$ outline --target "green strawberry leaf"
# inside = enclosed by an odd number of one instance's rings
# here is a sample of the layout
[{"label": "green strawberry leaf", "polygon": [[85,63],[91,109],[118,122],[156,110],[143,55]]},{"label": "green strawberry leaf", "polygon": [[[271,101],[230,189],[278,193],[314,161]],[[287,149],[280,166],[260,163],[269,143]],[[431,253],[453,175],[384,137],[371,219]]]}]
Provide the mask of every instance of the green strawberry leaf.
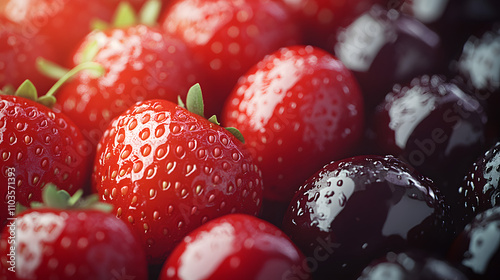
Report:
[{"label": "green strawberry leaf", "polygon": [[245,140],[242,134],[237,128],[233,127],[226,127],[225,129],[228,131],[240,141],[240,142],[245,143]]},{"label": "green strawberry leaf", "polygon": [[197,83],[190,88],[187,94],[186,101],[187,110],[200,116],[204,117],[204,106],[201,88],[199,83]]},{"label": "green strawberry leaf", "polygon": [[99,51],[100,49],[97,40],[93,40],[86,45],[82,52],[82,55],[81,62],[88,62],[93,61],[95,57]]},{"label": "green strawberry leaf", "polygon": [[139,12],[139,22],[146,25],[151,26],[153,26],[157,24],[161,9],[162,4],[160,0],[148,0],[143,6]]},{"label": "green strawberry leaf", "polygon": [[133,7],[126,1],[121,1],[115,14],[112,24],[113,27],[122,28],[136,25],[138,22],[137,16],[135,11]]},{"label": "green strawberry leaf", "polygon": [[109,28],[109,23],[103,20],[99,19],[92,19],[90,25],[90,30],[105,30]]},{"label": "green strawberry leaf", "polygon": [[38,71],[47,77],[57,80],[63,77],[63,76],[70,70],[50,61],[39,57],[36,60],[36,67]]},{"label": "green strawberry leaf", "polygon": [[38,97],[36,88],[30,80],[25,80],[18,88],[15,93],[15,95],[21,97],[26,98],[33,101],[36,101]]}]

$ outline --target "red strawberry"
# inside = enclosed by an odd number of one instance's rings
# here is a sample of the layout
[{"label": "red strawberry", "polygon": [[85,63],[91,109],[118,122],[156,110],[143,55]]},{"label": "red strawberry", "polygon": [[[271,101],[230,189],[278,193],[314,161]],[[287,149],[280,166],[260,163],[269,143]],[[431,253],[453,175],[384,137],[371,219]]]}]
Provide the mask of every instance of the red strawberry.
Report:
[{"label": "red strawberry", "polygon": [[172,2],[172,5],[161,22],[165,32],[179,37],[186,42],[194,54],[194,60],[200,64],[205,74],[206,81],[202,81],[205,91],[207,110],[211,114],[219,114],[226,98],[240,76],[267,54],[276,50],[281,47],[298,43],[300,38],[296,24],[282,4],[276,1],[260,0],[244,0],[240,1],[224,0],[178,0]]},{"label": "red strawberry", "polygon": [[[0,224],[3,224],[7,217],[12,217],[13,213],[3,204],[10,200],[18,202],[23,205],[27,206],[33,201],[41,201],[41,190],[44,185],[50,182],[63,186],[64,190],[72,194],[78,189],[85,187],[90,174],[91,161],[90,156],[91,148],[84,139],[80,131],[69,118],[62,114],[55,112],[43,105],[35,102],[37,93],[32,83],[28,81],[20,86],[15,96],[5,95],[0,95],[0,168],[1,174],[0,178],[2,201]],[[15,189],[15,199],[9,199],[6,195]],[[46,96],[37,100],[44,102],[51,98]]]},{"label": "red strawberry", "polygon": [[0,90],[6,86],[10,86],[16,88],[22,84],[27,78],[35,84],[40,92],[45,92],[52,86],[53,80],[38,72],[35,66],[37,57],[41,56],[51,60],[55,60],[57,55],[53,48],[43,38],[26,36],[25,31],[19,26],[5,19],[0,17]]},{"label": "red strawberry", "polygon": [[249,149],[263,172],[263,178],[266,186],[264,196],[270,200],[287,201],[293,196],[296,189],[311,175],[328,162],[351,154],[362,134],[363,124],[363,102],[358,85],[350,71],[336,58],[322,50],[311,46],[294,46],[288,48],[284,48],[266,57],[241,78],[228,100],[224,109],[222,124],[237,127],[245,137]]},{"label": "red strawberry", "polygon": [[[151,264],[157,264],[163,262],[174,247],[185,235],[207,221],[228,213],[240,212],[255,215],[259,212],[262,198],[262,180],[260,172],[241,143],[227,130],[169,101],[163,100],[149,100],[135,105],[112,122],[98,146],[93,176],[93,185],[102,200],[114,204],[117,217],[127,222],[140,236]],[[196,102],[191,103],[191,95],[189,93],[187,107],[191,109]],[[190,92],[200,92],[198,87],[194,86]]]},{"label": "red strawberry", "polygon": [[97,31],[88,35],[73,57],[75,65],[91,60],[100,64],[105,68],[105,74],[99,78],[91,78],[88,73],[83,72],[72,80],[66,83],[57,96],[58,100],[55,108],[67,114],[80,128],[87,139],[96,145],[112,119],[125,111],[137,102],[149,99],[160,98],[175,101],[178,95],[185,93],[197,78],[197,70],[191,62],[190,55],[186,47],[181,41],[164,36],[154,28],[140,24],[131,27],[123,28],[113,28],[103,31]]},{"label": "red strawberry", "polygon": [[147,265],[145,253],[137,238],[124,222],[110,214],[99,210],[103,205],[98,203],[90,204],[98,198],[76,201],[78,196],[70,198],[67,192],[59,191],[52,185],[48,185],[44,190],[45,205],[37,207],[22,213],[14,219],[10,220],[8,225],[4,228],[0,241],[0,266],[8,270],[9,279],[25,280],[32,279],[89,279],[98,280],[121,279],[133,279],[140,280],[147,279]]},{"label": "red strawberry", "polygon": [[6,0],[4,9],[0,10],[0,15],[17,24],[22,28],[23,34],[27,40],[35,40],[42,38],[56,50],[57,58],[57,62],[61,63],[65,62],[71,52],[82,38],[91,30],[91,21],[98,19],[109,21],[112,17],[117,5],[117,1],[113,0],[95,1],[81,0],[28,0],[24,1],[12,0]]},{"label": "red strawberry", "polygon": [[171,255],[163,267],[160,279],[263,279],[310,279],[310,275],[306,273],[297,275],[296,270],[306,264],[306,260],[300,251],[280,229],[266,222],[252,216],[241,214],[231,214],[211,221],[197,229],[184,238]]}]

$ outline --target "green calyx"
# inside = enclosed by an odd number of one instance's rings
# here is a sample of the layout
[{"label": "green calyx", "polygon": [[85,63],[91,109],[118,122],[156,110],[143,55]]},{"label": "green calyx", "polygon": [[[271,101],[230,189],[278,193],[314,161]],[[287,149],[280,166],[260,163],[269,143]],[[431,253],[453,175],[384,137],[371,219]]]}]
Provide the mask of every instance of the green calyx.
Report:
[{"label": "green calyx", "polygon": [[[92,209],[101,211],[106,213],[110,213],[114,207],[110,204],[99,201],[97,194],[94,194],[83,198],[83,192],[80,188],[72,197],[66,190],[59,190],[52,182],[45,185],[42,191],[42,202],[33,202],[29,205],[31,209],[37,209],[46,208],[66,210],[79,210]],[[27,208],[22,206],[18,203],[16,211],[19,213],[25,210]]]},{"label": "green calyx", "polygon": [[112,27],[121,28],[132,26],[139,24],[143,24],[149,26],[153,26],[157,24],[161,9],[162,4],[161,0],[147,0],[142,7],[138,13],[133,8],[128,1],[122,1],[120,2],[112,20],[110,24],[102,20],[98,19],[93,20],[91,24],[91,30],[104,30]]},{"label": "green calyx", "polygon": [[1,94],[8,95],[13,95],[29,99],[50,108],[56,103],[55,93],[60,89],[63,84],[72,78],[81,71],[88,71],[92,76],[99,77],[104,75],[105,70],[100,64],[93,62],[85,62],[69,70],[55,64],[54,63],[39,57],[37,60],[37,69],[43,74],[49,77],[58,79],[56,83],[49,89],[45,95],[39,96],[36,87],[30,80],[26,80],[15,90],[11,87],[4,87],[0,92]]},{"label": "green calyx", "polygon": [[[198,115],[205,118],[204,113],[204,106],[203,97],[200,84],[197,83],[191,87],[188,92],[186,98],[186,103],[183,102],[180,96],[178,96],[178,105],[183,108],[187,109],[190,112]],[[225,127],[225,129],[243,143],[245,142],[244,138],[241,132],[237,128],[231,127]],[[214,115],[207,119],[212,123],[220,126],[221,125],[218,121],[216,115]]]}]

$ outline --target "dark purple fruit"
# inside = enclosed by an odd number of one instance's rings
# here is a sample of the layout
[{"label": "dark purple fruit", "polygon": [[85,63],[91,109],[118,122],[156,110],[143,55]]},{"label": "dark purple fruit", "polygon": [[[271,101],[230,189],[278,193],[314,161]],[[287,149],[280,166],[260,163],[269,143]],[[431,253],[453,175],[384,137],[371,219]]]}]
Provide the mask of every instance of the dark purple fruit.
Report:
[{"label": "dark purple fruit", "polygon": [[355,75],[359,82],[365,97],[367,108],[372,108],[377,105],[390,90],[395,83],[404,83],[416,76],[426,73],[439,73],[443,68],[444,64],[440,37],[421,22],[410,16],[402,14],[393,9],[387,10],[375,4],[371,10],[361,15],[346,28],[340,30],[338,37],[338,42],[335,47],[335,54]]},{"label": "dark purple fruit", "polygon": [[463,225],[468,223],[479,213],[496,206],[500,206],[500,142],[498,142],[479,158],[472,166],[465,178],[462,186],[457,193],[457,205],[452,216],[458,215]]},{"label": "dark purple fruit", "polygon": [[413,79],[409,85],[403,86],[396,85],[376,111],[373,124],[374,135],[377,151],[383,154],[392,154],[403,159],[425,175],[435,181],[437,186],[445,196],[456,193],[457,187],[453,184],[461,182],[471,164],[485,148],[485,126],[487,119],[485,112],[477,100],[469,95],[456,85],[437,75],[431,76],[426,75]]},{"label": "dark purple fruit", "polygon": [[460,235],[455,240],[449,252],[449,260],[457,263],[464,267],[469,274],[470,279],[475,279],[496,280],[500,279],[500,208],[498,206],[487,210],[479,214],[468,224]]},{"label": "dark purple fruit", "polygon": [[468,280],[467,276],[460,270],[447,261],[425,251],[419,250],[411,250],[399,253],[389,251],[385,256],[374,261],[364,269],[362,275],[356,280]]},{"label": "dark purple fruit", "polygon": [[309,179],[299,189],[291,202],[283,222],[282,228],[308,257],[308,264],[318,279],[328,276],[334,279],[354,279],[371,260],[392,250],[400,251],[413,246],[438,250],[447,250],[446,242],[448,234],[447,209],[440,195],[435,190],[431,181],[413,172],[409,165],[392,156],[359,156],[330,163]]}]

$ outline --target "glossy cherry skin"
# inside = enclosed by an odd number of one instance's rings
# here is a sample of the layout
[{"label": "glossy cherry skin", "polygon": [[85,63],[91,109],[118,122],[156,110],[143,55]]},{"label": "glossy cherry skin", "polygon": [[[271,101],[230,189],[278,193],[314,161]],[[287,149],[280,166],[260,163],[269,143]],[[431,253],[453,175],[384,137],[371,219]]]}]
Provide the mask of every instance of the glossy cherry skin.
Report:
[{"label": "glossy cherry skin", "polygon": [[490,118],[489,122],[495,127],[496,133],[500,132],[498,128],[500,123],[500,114],[498,110],[500,103],[500,57],[498,54],[500,51],[500,23],[497,23],[478,35],[471,35],[463,45],[459,58],[452,65],[456,75],[455,78],[458,83],[463,83],[483,105],[487,111]]},{"label": "glossy cherry skin", "polygon": [[441,76],[429,76],[425,75],[414,79],[408,84],[404,86],[395,86],[392,92],[387,95],[385,101],[377,108],[373,120],[374,134],[376,145],[375,151],[392,154],[405,160],[422,173],[434,180],[445,196],[451,193],[455,193],[457,188],[455,184],[461,182],[470,165],[484,149],[485,141],[485,134],[486,114],[478,101],[453,83],[447,81]]},{"label": "glossy cherry skin", "polygon": [[395,10],[387,10],[375,4],[372,9],[360,16],[347,27],[340,29],[335,47],[335,54],[355,75],[360,84],[365,98],[367,108],[372,108],[382,101],[385,95],[395,83],[404,83],[416,76],[426,73],[440,73],[444,65],[442,53],[441,39],[437,34],[415,18],[399,13]]},{"label": "glossy cherry skin", "polygon": [[489,280],[500,279],[500,208],[498,206],[487,210],[479,214],[468,224],[460,235],[456,238],[451,247],[448,256],[449,260],[462,266],[467,272],[470,279],[485,279]]},{"label": "glossy cherry skin", "polygon": [[279,279],[310,279],[309,273],[300,270],[305,262],[304,256],[300,251],[280,229],[266,222],[255,217],[243,214],[231,214],[208,222],[191,233],[178,245],[164,265],[159,280],[174,279]]},{"label": "glossy cherry skin", "polygon": [[487,151],[473,164],[465,178],[461,188],[459,188],[457,194],[457,204],[452,216],[457,216],[457,220],[461,221],[460,225],[465,225],[471,221],[475,215],[486,210],[496,206],[500,206],[500,142],[498,142]]},{"label": "glossy cherry skin", "polygon": [[318,272],[314,275],[321,279],[332,277],[339,279],[354,279],[368,263],[377,257],[391,250],[401,250],[414,246],[431,249],[436,251],[445,250],[449,226],[447,222],[447,208],[440,195],[434,188],[431,181],[414,172],[409,165],[391,156],[359,156],[333,162],[327,165],[302,185],[291,202],[283,223],[282,228],[301,249],[308,258],[311,269]]},{"label": "glossy cherry skin", "polygon": [[351,156],[361,137],[364,125],[363,110],[363,102],[359,87],[351,72],[336,58],[327,52],[316,47],[298,45],[281,49],[267,56],[247,72],[240,80],[228,99],[224,108],[222,122],[226,126],[233,126],[238,128],[245,138],[246,144],[263,173],[263,179],[265,183],[264,198],[276,201],[289,201],[297,189],[306,179],[331,160]]},{"label": "glossy cherry skin", "polygon": [[377,259],[364,269],[362,275],[356,280],[380,280],[384,279],[391,280],[448,280],[452,279],[457,280],[468,280],[467,276],[459,269],[444,259],[426,251],[418,250],[411,250],[398,253],[396,252],[389,252],[383,257]]}]

